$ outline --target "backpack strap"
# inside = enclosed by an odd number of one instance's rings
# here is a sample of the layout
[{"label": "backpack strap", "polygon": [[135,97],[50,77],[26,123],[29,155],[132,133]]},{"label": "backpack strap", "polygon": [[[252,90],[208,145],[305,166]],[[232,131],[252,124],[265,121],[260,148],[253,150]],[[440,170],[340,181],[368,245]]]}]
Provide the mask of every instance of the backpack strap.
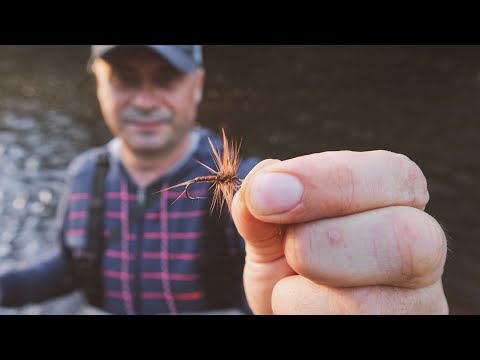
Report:
[{"label": "backpack strap", "polygon": [[101,307],[103,298],[102,290],[101,261],[105,243],[103,232],[104,206],[105,181],[109,166],[109,157],[108,150],[106,149],[99,154],[96,160],[94,177],[93,179],[87,231],[87,241],[85,251],[79,254],[73,255],[74,266],[74,270],[80,284],[84,291],[88,301],[92,306]]},{"label": "backpack strap", "polygon": [[[77,254],[73,254],[74,271],[90,305],[101,308],[103,301],[103,288],[101,272],[101,264],[102,255],[106,245],[110,242],[121,229],[119,227],[113,230],[109,238],[104,238],[104,203],[105,181],[109,168],[109,150],[105,149],[96,158],[95,171],[92,186],[91,199],[87,229],[87,244],[84,252]],[[226,232],[226,210],[220,215],[216,208],[213,214],[208,214],[206,218],[206,236],[202,244],[200,268],[201,280],[205,289],[206,303],[209,310],[227,308],[234,306],[234,283],[235,279],[233,261],[228,252],[228,246]],[[147,200],[143,206],[129,216],[129,222],[138,221],[153,202]]]},{"label": "backpack strap", "polygon": [[[101,307],[103,302],[102,263],[102,254],[109,243],[121,233],[121,226],[119,225],[113,229],[107,238],[104,234],[104,205],[105,183],[106,178],[109,168],[109,155],[108,150],[106,147],[98,156],[95,162],[94,176],[91,191],[91,199],[89,213],[89,219],[86,227],[87,237],[85,251],[72,255],[74,271],[80,286],[83,290],[90,305],[97,307]],[[148,197],[144,204],[129,214],[128,222],[133,223],[139,221],[151,205],[155,203],[155,197]]]}]

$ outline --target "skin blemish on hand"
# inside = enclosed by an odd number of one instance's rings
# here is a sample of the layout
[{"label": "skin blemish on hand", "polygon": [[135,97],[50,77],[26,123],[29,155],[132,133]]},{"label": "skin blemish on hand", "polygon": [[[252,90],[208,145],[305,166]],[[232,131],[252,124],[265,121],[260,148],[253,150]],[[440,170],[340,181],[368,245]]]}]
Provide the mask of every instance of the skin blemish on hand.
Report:
[{"label": "skin blemish on hand", "polygon": [[344,243],[344,240],[341,233],[338,230],[334,229],[329,229],[326,234],[329,244],[333,246],[337,246]]}]

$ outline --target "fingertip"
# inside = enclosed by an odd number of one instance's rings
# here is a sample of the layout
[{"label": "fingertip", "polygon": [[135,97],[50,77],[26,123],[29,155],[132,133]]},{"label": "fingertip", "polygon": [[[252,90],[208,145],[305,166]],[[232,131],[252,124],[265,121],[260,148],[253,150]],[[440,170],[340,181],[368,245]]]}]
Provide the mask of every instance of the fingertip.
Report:
[{"label": "fingertip", "polygon": [[243,202],[242,199],[241,191],[238,191],[234,196],[232,202],[231,209],[231,213],[234,223],[237,224],[238,215],[239,216],[240,216],[242,205],[241,203]]},{"label": "fingertip", "polygon": [[240,189],[236,192],[232,201],[232,209],[231,211],[234,222],[243,211],[248,211],[248,209],[245,202],[245,198],[249,182],[253,175],[259,171],[271,165],[281,162],[281,160],[275,159],[267,159],[260,162],[254,167],[252,169],[243,180]]},{"label": "fingertip", "polygon": [[255,174],[264,169],[272,165],[277,164],[281,162],[281,160],[275,159],[265,159],[257,164],[247,175],[242,181],[242,185],[237,193],[236,193],[232,202],[232,207],[238,208],[240,206],[244,206],[248,210],[245,199],[247,193],[249,193],[248,189],[250,185],[249,185],[251,180]]},{"label": "fingertip", "polygon": [[[255,167],[252,169],[243,182],[241,188],[234,196],[232,200],[231,211],[232,218],[239,233],[246,241],[252,244],[256,244],[259,241],[271,239],[279,234],[278,225],[264,222],[253,216],[247,204],[249,193],[249,181],[254,178],[253,175],[273,164],[277,164],[281,162],[280,160],[267,159],[261,162]],[[280,249],[275,249],[275,254],[284,250],[280,245]]]},{"label": "fingertip", "polygon": [[247,197],[249,210],[258,218],[264,219],[273,216],[289,213],[301,205],[302,199],[304,195],[304,186],[300,180],[296,177],[287,173],[265,172],[254,177],[250,184],[248,196]]},{"label": "fingertip", "polygon": [[233,220],[237,227],[246,220],[241,220],[247,218],[250,220],[252,216],[248,207],[245,200],[246,195],[248,192],[249,182],[254,174],[271,165],[280,163],[282,160],[274,159],[265,159],[253,167],[242,182],[242,186],[240,188],[235,194],[232,200],[232,205],[231,212]]}]

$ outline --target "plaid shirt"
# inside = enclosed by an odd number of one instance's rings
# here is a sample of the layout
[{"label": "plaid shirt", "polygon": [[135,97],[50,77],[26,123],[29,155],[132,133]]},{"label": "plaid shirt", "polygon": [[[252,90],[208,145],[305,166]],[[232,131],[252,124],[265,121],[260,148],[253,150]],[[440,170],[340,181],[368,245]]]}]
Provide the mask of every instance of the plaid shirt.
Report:
[{"label": "plaid shirt", "polygon": [[[154,194],[162,189],[200,176],[209,175],[204,168],[196,163],[195,159],[215,168],[209,149],[208,136],[221,150],[222,144],[218,136],[206,129],[198,128],[193,131],[193,145],[188,156],[165,175],[145,188],[139,188],[131,178],[119,159],[120,141],[116,138],[107,145],[111,156],[110,166],[105,180],[104,209],[104,234],[108,237],[114,233],[115,238],[108,242],[102,258],[102,270],[104,301],[103,310],[117,314],[171,314],[206,311],[205,292],[200,277],[200,265],[202,244],[206,234],[206,220],[209,215],[210,202],[203,200],[192,201],[185,196],[173,203],[184,189],[180,188]],[[58,210],[60,241],[63,249],[57,254],[26,269],[9,273],[0,278],[3,295],[2,306],[19,306],[29,302],[37,302],[72,291],[78,287],[68,252],[81,252],[85,249],[92,183],[96,159],[102,148],[96,148],[83,153],[73,161],[68,170],[67,190]],[[244,243],[235,228],[228,213],[224,228],[229,254],[236,273],[236,303],[232,305],[248,311],[242,285],[242,276],[244,261]],[[150,196],[156,197],[139,222],[129,223],[129,215]],[[207,195],[210,184],[201,182],[190,187],[190,195],[203,197]],[[250,157],[241,163],[239,175],[243,179],[259,160]]]}]

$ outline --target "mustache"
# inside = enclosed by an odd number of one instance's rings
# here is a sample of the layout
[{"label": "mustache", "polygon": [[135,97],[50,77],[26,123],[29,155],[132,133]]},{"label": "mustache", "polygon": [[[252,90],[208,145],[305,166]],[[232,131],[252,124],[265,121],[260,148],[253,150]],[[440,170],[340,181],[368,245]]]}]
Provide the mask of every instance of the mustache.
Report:
[{"label": "mustache", "polygon": [[149,110],[145,110],[129,107],[124,110],[121,116],[121,122],[133,122],[141,120],[147,120],[151,122],[168,123],[173,122],[174,116],[173,112],[166,108],[160,108]]}]

